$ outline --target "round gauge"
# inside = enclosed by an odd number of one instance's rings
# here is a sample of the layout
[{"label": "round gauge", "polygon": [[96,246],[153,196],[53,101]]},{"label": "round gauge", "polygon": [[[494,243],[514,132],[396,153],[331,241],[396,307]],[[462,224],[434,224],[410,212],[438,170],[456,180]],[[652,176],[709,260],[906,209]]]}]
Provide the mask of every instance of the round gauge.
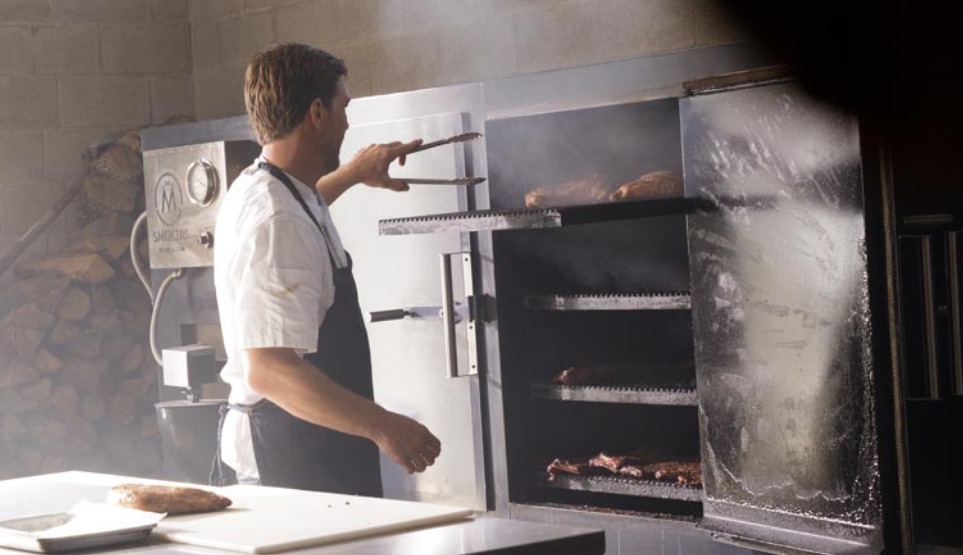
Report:
[{"label": "round gauge", "polygon": [[216,196],[218,187],[218,175],[216,169],[210,160],[202,158],[194,162],[188,167],[186,179],[186,185],[187,194],[192,203],[201,206],[209,206]]}]

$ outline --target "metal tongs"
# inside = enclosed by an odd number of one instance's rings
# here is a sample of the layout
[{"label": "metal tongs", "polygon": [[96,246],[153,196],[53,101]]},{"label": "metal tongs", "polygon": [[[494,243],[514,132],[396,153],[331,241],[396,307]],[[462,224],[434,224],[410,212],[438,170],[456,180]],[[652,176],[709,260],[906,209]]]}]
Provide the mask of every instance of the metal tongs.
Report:
[{"label": "metal tongs", "polygon": [[477,139],[483,136],[481,133],[471,132],[453,136],[446,139],[421,144],[410,152],[414,153],[430,149],[447,144],[463,142]]},{"label": "metal tongs", "polygon": [[[475,185],[485,181],[486,177],[461,177],[463,178],[447,179],[415,178],[400,178],[408,184],[425,185]],[[482,133],[472,132],[457,135],[444,139],[427,143],[421,144],[408,154],[419,152],[448,144],[464,142],[477,139],[483,137]]]}]

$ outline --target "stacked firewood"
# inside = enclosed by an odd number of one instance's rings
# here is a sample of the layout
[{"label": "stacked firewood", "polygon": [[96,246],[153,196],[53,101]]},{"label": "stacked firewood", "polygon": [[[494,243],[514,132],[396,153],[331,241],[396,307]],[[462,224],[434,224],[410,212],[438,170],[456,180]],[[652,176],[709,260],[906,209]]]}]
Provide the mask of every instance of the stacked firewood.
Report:
[{"label": "stacked firewood", "polygon": [[[89,166],[78,208],[86,223],[75,242],[58,252],[19,263],[15,268],[16,279],[0,292],[0,479],[74,469],[143,476],[159,475],[161,464],[160,439],[153,404],[158,399],[157,370],[147,341],[151,307],[147,292],[139,282],[129,256],[129,237],[135,217],[143,210],[143,173],[139,133],[134,129],[103,150]],[[145,243],[140,244],[142,260],[146,260]]]}]

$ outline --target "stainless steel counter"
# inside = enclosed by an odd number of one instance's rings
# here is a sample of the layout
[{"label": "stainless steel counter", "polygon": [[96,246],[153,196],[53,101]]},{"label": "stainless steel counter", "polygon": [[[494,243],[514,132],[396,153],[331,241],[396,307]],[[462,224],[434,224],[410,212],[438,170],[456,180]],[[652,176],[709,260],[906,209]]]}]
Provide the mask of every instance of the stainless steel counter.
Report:
[{"label": "stainless steel counter", "polygon": [[[469,520],[309,548],[289,551],[285,553],[304,555],[479,555],[487,554],[512,555],[602,555],[605,551],[604,533],[599,530],[525,522],[485,516],[480,516]],[[62,512],[80,500],[99,502],[105,499],[108,488],[104,486],[72,484],[55,488],[47,487],[33,478],[0,481],[0,519],[44,513]],[[169,555],[177,554],[222,555],[230,552],[167,542],[154,538],[146,543],[124,545],[85,553],[93,553]],[[0,555],[22,555],[23,552],[0,548]]]}]

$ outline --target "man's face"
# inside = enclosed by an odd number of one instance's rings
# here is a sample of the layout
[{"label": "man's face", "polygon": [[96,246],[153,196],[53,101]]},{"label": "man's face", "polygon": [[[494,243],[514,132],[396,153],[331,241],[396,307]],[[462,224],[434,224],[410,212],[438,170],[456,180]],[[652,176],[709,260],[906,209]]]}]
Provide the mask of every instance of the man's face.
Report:
[{"label": "man's face", "polygon": [[336,94],[332,101],[328,120],[324,130],[324,134],[322,143],[323,155],[327,162],[326,172],[332,171],[340,166],[340,160],[339,156],[345,133],[349,127],[346,112],[346,108],[351,99],[345,82],[342,77],[338,82]]}]

